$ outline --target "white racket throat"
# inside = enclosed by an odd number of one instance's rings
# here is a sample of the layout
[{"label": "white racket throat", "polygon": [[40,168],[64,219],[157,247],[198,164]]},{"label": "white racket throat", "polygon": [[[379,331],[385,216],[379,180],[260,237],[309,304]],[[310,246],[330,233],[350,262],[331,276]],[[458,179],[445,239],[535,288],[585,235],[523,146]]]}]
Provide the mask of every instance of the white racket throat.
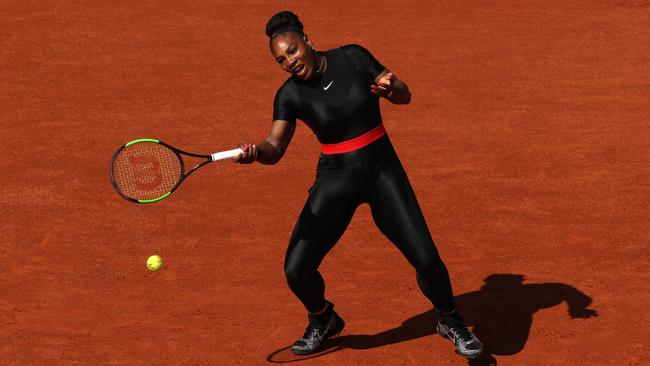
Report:
[{"label": "white racket throat", "polygon": [[238,148],[235,149],[218,152],[211,154],[211,158],[213,162],[215,162],[234,158],[241,154],[245,153],[242,149]]}]

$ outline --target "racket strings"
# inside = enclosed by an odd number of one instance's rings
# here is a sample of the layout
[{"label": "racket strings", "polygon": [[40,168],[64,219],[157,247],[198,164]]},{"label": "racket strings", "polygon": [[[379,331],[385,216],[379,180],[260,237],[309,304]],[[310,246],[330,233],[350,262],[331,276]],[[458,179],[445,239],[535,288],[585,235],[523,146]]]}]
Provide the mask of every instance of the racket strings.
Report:
[{"label": "racket strings", "polygon": [[113,179],[118,189],[126,196],[138,200],[152,200],[164,196],[174,188],[180,180],[182,175],[182,164],[179,158],[173,151],[161,144],[150,142],[141,142],[124,147],[116,157],[113,164]]}]

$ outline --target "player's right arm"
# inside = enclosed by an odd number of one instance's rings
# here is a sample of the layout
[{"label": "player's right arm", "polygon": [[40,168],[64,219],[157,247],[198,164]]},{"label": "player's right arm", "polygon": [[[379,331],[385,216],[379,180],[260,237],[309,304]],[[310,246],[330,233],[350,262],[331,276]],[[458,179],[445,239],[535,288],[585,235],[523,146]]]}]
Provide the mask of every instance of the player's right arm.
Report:
[{"label": "player's right arm", "polygon": [[256,161],[261,163],[270,165],[275,164],[282,158],[295,132],[296,124],[283,120],[275,120],[272,124],[269,134],[266,139],[255,145],[240,145],[244,153],[240,156],[234,159],[237,162],[246,164]]},{"label": "player's right arm", "polygon": [[298,93],[296,87],[290,78],[277,90],[274,100],[273,115],[273,120],[268,137],[257,145],[239,145],[244,152],[241,156],[235,159],[236,162],[243,163],[251,163],[258,160],[261,163],[270,165],[275,164],[282,158],[292,138],[295,131],[298,112]]}]

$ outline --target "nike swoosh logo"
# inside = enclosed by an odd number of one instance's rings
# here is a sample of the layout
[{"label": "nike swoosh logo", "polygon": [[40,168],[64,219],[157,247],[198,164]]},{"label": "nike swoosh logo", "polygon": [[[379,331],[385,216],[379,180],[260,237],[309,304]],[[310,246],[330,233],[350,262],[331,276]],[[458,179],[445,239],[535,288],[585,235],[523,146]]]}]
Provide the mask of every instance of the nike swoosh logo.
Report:
[{"label": "nike swoosh logo", "polygon": [[332,85],[333,81],[333,79],[327,86],[323,87],[323,90],[328,90],[331,85]]},{"label": "nike swoosh logo", "polygon": [[332,316],[328,322],[323,330],[323,333],[316,332],[316,334],[315,334],[319,341],[320,342],[322,342],[325,338],[330,329],[334,326],[335,320],[334,316]]}]

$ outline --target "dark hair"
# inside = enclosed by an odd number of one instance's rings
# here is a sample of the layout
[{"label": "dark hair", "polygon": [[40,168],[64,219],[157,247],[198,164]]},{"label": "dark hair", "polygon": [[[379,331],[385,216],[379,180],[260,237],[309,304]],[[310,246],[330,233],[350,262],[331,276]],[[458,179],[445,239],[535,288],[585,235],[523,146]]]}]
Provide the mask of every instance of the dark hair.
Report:
[{"label": "dark hair", "polygon": [[292,31],[303,35],[303,25],[298,16],[290,11],[281,11],[270,18],[266,25],[266,34],[269,38],[271,40],[277,35],[288,31]]}]

